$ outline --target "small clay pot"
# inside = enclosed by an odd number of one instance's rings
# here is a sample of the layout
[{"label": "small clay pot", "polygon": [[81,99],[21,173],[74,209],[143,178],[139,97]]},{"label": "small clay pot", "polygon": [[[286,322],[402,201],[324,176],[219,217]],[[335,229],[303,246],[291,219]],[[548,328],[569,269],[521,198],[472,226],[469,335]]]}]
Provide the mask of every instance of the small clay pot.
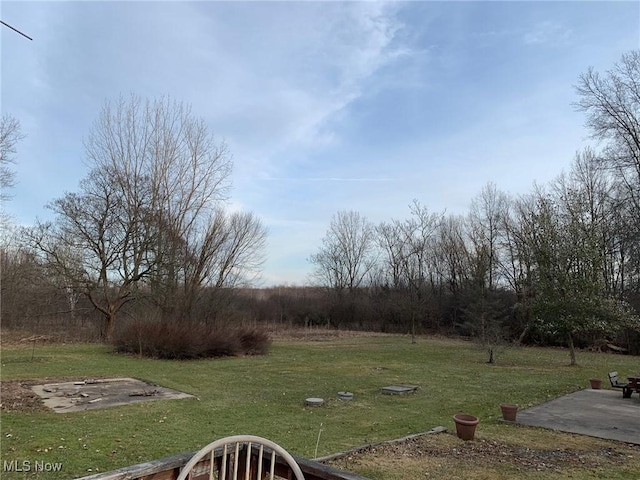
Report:
[{"label": "small clay pot", "polygon": [[472,440],[474,439],[476,427],[479,422],[478,418],[472,415],[460,413],[453,416],[454,421],[455,423],[457,436],[461,439],[465,441]]},{"label": "small clay pot", "polygon": [[601,388],[601,386],[602,380],[600,379],[593,378],[589,380],[591,389],[595,389],[597,390]]},{"label": "small clay pot", "polygon": [[518,405],[516,404],[505,403],[501,403],[500,406],[504,420],[507,421],[515,422],[516,420]]}]

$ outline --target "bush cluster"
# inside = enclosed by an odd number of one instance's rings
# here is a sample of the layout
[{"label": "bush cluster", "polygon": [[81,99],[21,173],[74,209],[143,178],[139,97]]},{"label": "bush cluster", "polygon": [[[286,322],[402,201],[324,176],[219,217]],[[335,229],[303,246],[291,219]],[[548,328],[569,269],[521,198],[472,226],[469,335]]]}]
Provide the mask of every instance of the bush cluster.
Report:
[{"label": "bush cluster", "polygon": [[113,342],[116,352],[133,354],[148,357],[164,359],[193,359],[215,357],[250,355],[264,355],[268,353],[271,341],[268,335],[259,329],[245,327],[213,329],[205,325],[186,322],[173,322],[139,321],[129,323],[118,330],[114,336]]}]

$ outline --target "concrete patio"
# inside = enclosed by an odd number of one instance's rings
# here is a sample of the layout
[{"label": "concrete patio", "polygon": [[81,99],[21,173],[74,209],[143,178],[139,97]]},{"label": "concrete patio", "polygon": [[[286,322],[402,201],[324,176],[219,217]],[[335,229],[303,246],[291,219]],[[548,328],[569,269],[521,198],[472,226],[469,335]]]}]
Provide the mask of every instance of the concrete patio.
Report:
[{"label": "concrete patio", "polygon": [[148,383],[138,379],[130,378],[109,378],[105,379],[93,379],[71,382],[53,383],[33,386],[32,390],[42,398],[44,405],[58,413],[66,413],[89,410],[149,401],[189,398],[193,398],[192,395]]},{"label": "concrete patio", "polygon": [[517,423],[527,425],[547,428],[555,430],[626,442],[640,445],[640,397],[634,393],[631,398],[623,398],[622,391],[586,389],[566,395],[537,406],[517,412]]}]

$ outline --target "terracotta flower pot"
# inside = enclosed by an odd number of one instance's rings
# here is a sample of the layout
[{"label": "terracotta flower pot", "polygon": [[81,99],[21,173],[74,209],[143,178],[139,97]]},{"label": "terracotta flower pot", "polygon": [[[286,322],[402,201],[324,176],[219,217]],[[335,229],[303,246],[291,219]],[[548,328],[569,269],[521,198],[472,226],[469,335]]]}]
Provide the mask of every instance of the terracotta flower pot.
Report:
[{"label": "terracotta flower pot", "polygon": [[593,378],[589,380],[590,382],[591,389],[600,389],[601,387],[602,380],[600,379]]},{"label": "terracotta flower pot", "polygon": [[455,423],[457,436],[461,439],[466,441],[474,439],[476,427],[479,422],[478,418],[472,415],[466,414],[457,414],[453,416],[453,418]]},{"label": "terracotta flower pot", "polygon": [[500,406],[504,420],[507,421],[515,422],[516,420],[518,405],[516,404],[505,403],[501,403]]}]

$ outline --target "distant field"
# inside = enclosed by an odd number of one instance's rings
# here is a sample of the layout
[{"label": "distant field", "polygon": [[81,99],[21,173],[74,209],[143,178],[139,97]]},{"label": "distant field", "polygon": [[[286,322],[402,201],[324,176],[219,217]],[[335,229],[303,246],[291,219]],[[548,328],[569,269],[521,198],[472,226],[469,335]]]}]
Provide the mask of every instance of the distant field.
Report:
[{"label": "distant field", "polygon": [[[577,368],[568,366],[568,353],[562,349],[514,348],[504,351],[494,366],[485,364],[485,355],[472,344],[461,341],[421,337],[414,345],[406,336],[359,336],[323,334],[276,340],[269,356],[185,361],[163,361],[115,355],[106,346],[82,344],[22,346],[3,346],[1,380],[81,379],[105,376],[135,377],[195,395],[197,399],[158,401],[79,413],[60,414],[31,408],[9,412],[3,402],[0,431],[2,461],[61,463],[62,471],[42,473],[39,478],[71,478],[194,450],[218,437],[246,432],[271,438],[295,454],[310,457],[321,456],[364,444],[401,437],[441,425],[453,430],[452,414],[468,412],[481,417],[478,436],[489,441],[526,441],[527,429],[500,422],[499,402],[514,402],[526,407],[587,386],[589,377],[606,378],[607,371],[616,370],[624,373],[638,370],[638,357],[579,352]],[[397,383],[419,385],[418,393],[402,397],[379,394],[381,387]],[[384,473],[386,467],[368,465],[360,472],[376,478],[425,478],[423,473],[395,477]],[[304,407],[306,397],[322,397],[328,401],[323,408]],[[2,473],[2,479],[38,477],[32,472]],[[356,395],[352,402],[339,401],[335,394],[345,389]],[[624,479],[629,465],[623,464],[607,471]],[[533,429],[536,441],[544,443],[546,433]],[[459,442],[448,434],[440,441]]]}]

